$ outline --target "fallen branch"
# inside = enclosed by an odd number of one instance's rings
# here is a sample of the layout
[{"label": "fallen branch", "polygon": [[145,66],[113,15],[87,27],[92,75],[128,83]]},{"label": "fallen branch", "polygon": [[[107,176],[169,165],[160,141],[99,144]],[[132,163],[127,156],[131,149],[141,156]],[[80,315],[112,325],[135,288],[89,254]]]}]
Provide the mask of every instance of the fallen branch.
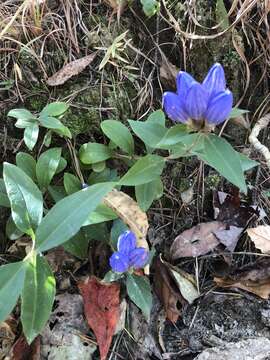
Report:
[{"label": "fallen branch", "polygon": [[257,122],[253,128],[249,137],[249,141],[253,146],[253,147],[261,153],[264,157],[266,161],[266,163],[269,169],[270,169],[270,150],[258,140],[258,138],[260,131],[266,128],[270,122],[270,113],[263,117]]}]

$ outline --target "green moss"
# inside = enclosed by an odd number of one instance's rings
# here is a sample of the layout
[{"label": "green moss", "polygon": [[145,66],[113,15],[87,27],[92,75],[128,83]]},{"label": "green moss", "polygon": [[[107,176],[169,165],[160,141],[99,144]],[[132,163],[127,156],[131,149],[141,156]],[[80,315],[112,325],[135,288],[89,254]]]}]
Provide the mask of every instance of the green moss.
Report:
[{"label": "green moss", "polygon": [[210,171],[209,175],[206,177],[204,183],[206,187],[206,191],[208,189],[213,190],[217,189],[222,179],[222,178],[218,173],[211,171]]}]

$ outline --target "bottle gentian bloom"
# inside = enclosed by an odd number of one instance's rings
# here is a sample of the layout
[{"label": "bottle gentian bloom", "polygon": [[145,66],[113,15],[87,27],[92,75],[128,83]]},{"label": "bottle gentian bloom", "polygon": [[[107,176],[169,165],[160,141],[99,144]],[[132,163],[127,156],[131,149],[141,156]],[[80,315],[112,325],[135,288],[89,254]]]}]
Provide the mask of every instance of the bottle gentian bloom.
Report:
[{"label": "bottle gentian bloom", "polygon": [[191,120],[193,120],[193,125],[200,125],[207,123],[213,126],[220,124],[226,120],[232,109],[233,99],[231,91],[226,88],[226,82],[223,68],[218,62],[211,67],[202,83],[197,82],[191,75],[186,72],[182,71],[179,72],[176,79],[177,89],[177,93],[169,92],[165,92],[163,96],[163,103],[164,109],[169,118],[176,122],[186,123]]},{"label": "bottle gentian bloom", "polygon": [[132,266],[135,270],[145,266],[149,258],[149,254],[147,250],[141,247],[136,247],[136,237],[134,233],[130,231],[126,231],[119,236],[118,241],[117,247],[118,251],[114,253],[110,258],[110,265],[113,271],[120,273],[128,271]]}]

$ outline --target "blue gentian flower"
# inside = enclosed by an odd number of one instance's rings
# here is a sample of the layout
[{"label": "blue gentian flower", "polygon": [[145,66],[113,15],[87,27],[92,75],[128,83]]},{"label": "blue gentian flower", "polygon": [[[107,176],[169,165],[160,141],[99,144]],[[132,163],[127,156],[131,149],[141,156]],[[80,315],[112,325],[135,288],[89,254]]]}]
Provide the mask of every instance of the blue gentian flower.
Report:
[{"label": "blue gentian flower", "polygon": [[130,231],[126,231],[119,236],[118,241],[117,247],[118,251],[114,253],[110,258],[110,265],[113,271],[120,273],[126,272],[132,267],[135,269],[139,269],[145,266],[148,260],[149,256],[149,252],[145,249],[141,247],[136,248],[136,237],[134,233]]},{"label": "blue gentian flower", "polygon": [[163,96],[163,105],[166,113],[170,119],[176,122],[186,123],[190,120],[194,120],[194,123],[199,122],[206,122],[212,125],[217,125],[225,121],[232,109],[233,99],[231,91],[226,88],[226,82],[223,68],[218,62],[211,67],[202,83],[197,82],[191,75],[186,72],[182,71],[179,72],[176,79],[177,89],[177,93],[169,92],[165,92]]}]

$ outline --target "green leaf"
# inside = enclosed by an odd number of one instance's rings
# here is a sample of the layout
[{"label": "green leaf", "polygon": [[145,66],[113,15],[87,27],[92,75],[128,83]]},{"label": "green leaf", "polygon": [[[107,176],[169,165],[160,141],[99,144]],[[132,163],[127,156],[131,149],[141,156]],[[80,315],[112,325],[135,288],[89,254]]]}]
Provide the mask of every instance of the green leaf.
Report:
[{"label": "green leaf", "polygon": [[164,112],[161,110],[157,110],[149,115],[146,121],[146,122],[151,123],[157,124],[163,127],[165,127],[165,123],[166,119]]},{"label": "green leaf", "polygon": [[36,169],[36,174],[39,185],[41,189],[47,188],[56,172],[59,165],[60,160],[61,156],[61,148],[52,148],[42,153],[37,162]]},{"label": "green leaf", "polygon": [[113,222],[113,225],[111,229],[110,237],[110,241],[114,251],[118,251],[117,250],[118,237],[124,232],[130,229],[128,227],[121,219],[118,219]]},{"label": "green leaf", "polygon": [[110,270],[111,271],[108,271],[105,275],[103,279],[103,282],[108,283],[114,282],[119,280],[125,276],[121,273],[117,273]]},{"label": "green leaf", "polygon": [[23,289],[21,297],[22,304],[21,305],[21,319],[24,333],[29,344],[34,340],[34,339],[43,329],[50,316],[54,300],[56,290],[55,287],[55,280],[51,269],[48,263],[44,257],[37,255],[28,262],[25,276]]},{"label": "green leaf", "polygon": [[66,191],[67,194],[70,195],[80,190],[81,190],[81,183],[79,179],[75,176],[74,175],[69,173],[65,173],[64,176],[64,187]]},{"label": "green leaf", "polygon": [[126,283],[127,291],[129,298],[140,308],[147,319],[149,319],[152,305],[152,298],[151,287],[149,281],[146,277],[128,273],[127,275],[127,279]]},{"label": "green leaf", "polygon": [[168,129],[160,125],[153,122],[145,122],[129,120],[129,123],[132,129],[135,133],[144,143],[152,148],[162,148],[167,149],[176,144],[181,142],[183,137],[187,135],[187,130],[186,126],[182,124],[178,124]]},{"label": "green leaf", "polygon": [[98,173],[92,172],[89,177],[87,182],[92,185],[93,184],[94,184],[102,182],[118,181],[119,179],[118,174],[117,176],[117,171],[118,170],[114,169],[105,168],[102,172]]},{"label": "green leaf", "polygon": [[51,116],[45,115],[41,116],[40,116],[39,120],[41,125],[46,128],[55,130],[59,135],[65,136],[69,138],[72,138],[72,135],[69,129],[59,120]]},{"label": "green leaf", "polygon": [[160,7],[160,3],[158,1],[154,0],[140,0],[141,3],[143,7],[143,10],[145,14],[147,17],[151,17],[157,13],[159,11]]},{"label": "green leaf", "polygon": [[66,168],[67,164],[67,162],[65,158],[61,157],[60,156],[60,160],[56,171],[55,174],[59,174],[61,172]]},{"label": "green leaf", "polygon": [[21,237],[24,233],[17,228],[11,216],[10,216],[6,224],[6,234],[8,238],[8,239],[13,241],[16,240]]},{"label": "green leaf", "polygon": [[77,257],[80,259],[84,259],[87,257],[88,253],[88,247],[89,239],[87,239],[83,231],[81,230],[69,240],[63,244],[64,249],[68,252]]},{"label": "green leaf", "polygon": [[28,120],[35,120],[36,118],[31,112],[25,109],[13,109],[8,112],[7,116],[17,118],[15,119]]},{"label": "green leaf", "polygon": [[106,120],[101,123],[101,128],[104,134],[111,140],[120,148],[126,152],[131,156],[134,152],[134,141],[132,136],[128,128],[123,124],[119,121],[113,120]]},{"label": "green leaf", "polygon": [[219,173],[245,193],[247,192],[247,189],[243,172],[239,156],[230,144],[225,140],[215,135],[208,135],[201,138],[204,142],[204,151],[200,154],[201,153],[196,154],[209,165],[219,172]]},{"label": "green leaf", "polygon": [[103,161],[96,163],[92,164],[92,168],[94,172],[99,173],[103,171],[104,171],[104,170],[106,167],[106,162],[104,161]]},{"label": "green leaf", "polygon": [[25,128],[24,133],[24,141],[29,150],[32,150],[34,147],[38,139],[39,132],[39,128],[38,123],[33,123],[32,125]]},{"label": "green leaf", "polygon": [[147,211],[151,205],[153,201],[161,197],[163,193],[163,184],[160,178],[157,178],[151,182],[144,184],[136,186],[135,189],[136,199],[140,207],[143,211]]},{"label": "green leaf", "polygon": [[98,205],[95,211],[91,212],[91,215],[90,213],[89,217],[83,225],[84,226],[90,225],[92,224],[96,224],[104,222],[113,220],[117,218],[118,217],[116,213],[104,204],[99,204],[101,205]]},{"label": "green leaf", "polygon": [[19,152],[16,156],[16,165],[22,170],[34,181],[36,181],[36,162],[34,158],[29,154],[23,152]]},{"label": "green leaf", "polygon": [[36,232],[36,243],[37,251],[40,252],[48,250],[65,242],[77,233],[92,211],[94,211],[107,193],[114,187],[115,183],[100,183],[102,184],[97,184],[77,192],[59,201],[49,212],[43,219]]},{"label": "green leaf", "polygon": [[36,120],[37,119],[32,119],[28,120],[18,119],[15,124],[15,127],[22,129],[26,129],[25,128],[33,126],[34,124],[38,124]]},{"label": "green leaf", "polygon": [[220,27],[224,30],[228,28],[230,24],[229,23],[227,11],[223,0],[217,0],[216,5],[216,16],[217,20],[220,24]]},{"label": "green leaf", "polygon": [[95,240],[105,242],[107,243],[109,239],[109,235],[108,228],[106,223],[99,223],[101,224],[96,224],[83,227],[81,230],[84,234],[87,240]]},{"label": "green leaf", "polygon": [[12,263],[5,265],[0,266],[0,322],[3,322],[14,308],[21,293],[25,276],[26,265],[25,262],[15,262],[17,263]]},{"label": "green leaf", "polygon": [[0,206],[4,207],[8,207],[8,208],[10,207],[10,203],[9,199],[7,195],[5,184],[3,179],[0,179]]},{"label": "green leaf", "polygon": [[55,116],[59,116],[66,112],[68,110],[69,106],[69,105],[64,102],[54,102],[45,106],[41,112],[40,115],[45,115],[54,117]]},{"label": "green leaf", "polygon": [[229,114],[228,118],[235,118],[240,116],[245,113],[246,113],[250,112],[248,110],[244,110],[239,108],[237,108],[236,107],[232,109],[230,114]]},{"label": "green leaf", "polygon": [[80,160],[85,164],[90,164],[100,162],[105,160],[111,157],[113,154],[112,150],[107,146],[102,144],[94,143],[88,142],[90,143],[84,144],[82,145],[79,152]]},{"label": "green leaf", "polygon": [[56,203],[66,197],[66,192],[64,186],[49,185],[48,188],[49,193],[54,201]]},{"label": "green leaf", "polygon": [[254,167],[259,165],[259,163],[251,159],[250,159],[245,155],[241,153],[237,153],[239,157],[243,172],[247,171]]},{"label": "green leaf", "polygon": [[50,147],[52,139],[52,132],[50,129],[45,135],[43,141],[43,142],[46,147]]},{"label": "green leaf", "polygon": [[33,181],[21,169],[14,165],[8,163],[4,163],[4,170],[3,172],[6,189],[11,205],[11,211],[13,220],[18,228],[25,233],[30,234],[40,224],[43,214],[43,200],[41,192]]},{"label": "green leaf", "polygon": [[138,160],[120,180],[119,183],[120,185],[133,186],[144,184],[152,181],[162,174],[165,163],[165,159],[157,155],[147,155]]}]

